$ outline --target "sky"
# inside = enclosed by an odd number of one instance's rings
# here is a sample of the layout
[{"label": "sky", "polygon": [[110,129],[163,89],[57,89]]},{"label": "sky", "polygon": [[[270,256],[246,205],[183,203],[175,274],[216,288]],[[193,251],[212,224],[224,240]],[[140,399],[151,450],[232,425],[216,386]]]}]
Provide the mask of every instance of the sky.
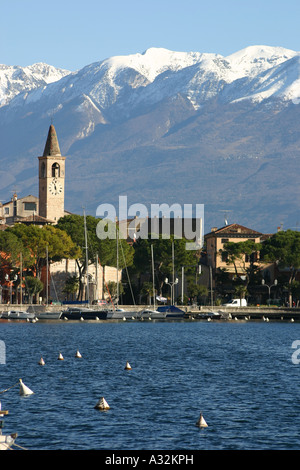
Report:
[{"label": "sky", "polygon": [[226,56],[251,45],[280,46],[300,52],[299,20],[300,16],[300,0],[204,0],[52,0],[48,3],[41,0],[0,0],[1,23],[0,34],[0,64],[25,66],[40,62],[73,71],[77,70],[91,63],[101,61],[111,56],[141,53],[151,47],[161,47],[175,51],[191,51],[216,53]]}]

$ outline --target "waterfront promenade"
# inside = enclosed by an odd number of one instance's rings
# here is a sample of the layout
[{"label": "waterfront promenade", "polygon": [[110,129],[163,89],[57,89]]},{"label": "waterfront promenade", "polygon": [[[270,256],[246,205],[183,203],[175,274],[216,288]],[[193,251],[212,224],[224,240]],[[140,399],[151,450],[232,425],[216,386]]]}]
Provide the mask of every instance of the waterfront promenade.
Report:
[{"label": "waterfront promenade", "polygon": [[[186,314],[186,319],[194,319],[198,314],[202,314],[214,312],[222,313],[225,320],[228,316],[235,320],[262,320],[267,319],[271,321],[300,321],[300,308],[258,306],[238,307],[225,307],[221,306],[201,306],[197,307],[191,306],[179,306]],[[31,305],[27,304],[21,305],[14,304],[10,305],[4,304],[0,304],[0,313],[12,310],[19,310],[39,313],[44,312],[50,312],[63,311],[72,305]],[[149,305],[120,305],[119,307],[131,312],[138,312],[146,308],[149,308]],[[100,307],[91,306],[91,308],[100,310]]]}]

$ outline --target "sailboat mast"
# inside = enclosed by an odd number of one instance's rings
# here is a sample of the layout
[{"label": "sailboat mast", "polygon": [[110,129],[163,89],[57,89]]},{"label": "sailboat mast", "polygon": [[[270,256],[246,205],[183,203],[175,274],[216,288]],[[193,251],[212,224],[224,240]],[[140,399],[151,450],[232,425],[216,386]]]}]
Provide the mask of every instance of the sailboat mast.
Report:
[{"label": "sailboat mast", "polygon": [[151,245],[151,250],[152,266],[152,275],[153,291],[153,298],[154,310],[156,309],[155,304],[155,292],[154,275],[154,262],[153,249],[153,245]]},{"label": "sailboat mast", "polygon": [[85,239],[85,243],[86,261],[86,299],[89,306],[89,282],[88,263],[88,252],[87,237],[86,218],[85,209],[84,211],[84,225]]},{"label": "sailboat mast", "polygon": [[116,232],[117,250],[117,298],[116,303],[118,308],[119,296],[119,237],[117,223],[116,224]]}]

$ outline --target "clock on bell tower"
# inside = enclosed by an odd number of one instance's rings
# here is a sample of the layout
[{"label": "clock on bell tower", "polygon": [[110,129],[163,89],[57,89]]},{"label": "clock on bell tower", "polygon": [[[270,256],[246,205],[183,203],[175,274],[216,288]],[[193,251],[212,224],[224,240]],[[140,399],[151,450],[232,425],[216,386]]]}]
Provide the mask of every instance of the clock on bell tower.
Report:
[{"label": "clock on bell tower", "polygon": [[39,215],[56,223],[58,222],[59,218],[64,217],[64,199],[65,177],[65,157],[61,156],[61,154],[55,129],[51,123],[49,130],[43,156],[38,157],[39,161]]}]

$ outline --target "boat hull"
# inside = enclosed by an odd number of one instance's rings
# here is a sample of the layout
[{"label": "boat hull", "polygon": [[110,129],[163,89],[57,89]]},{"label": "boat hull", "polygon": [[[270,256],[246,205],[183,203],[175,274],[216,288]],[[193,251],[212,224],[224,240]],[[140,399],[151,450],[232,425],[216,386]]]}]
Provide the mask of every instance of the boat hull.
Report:
[{"label": "boat hull", "polygon": [[73,320],[106,320],[107,318],[108,311],[104,310],[83,309],[73,308],[75,309],[70,308],[69,310],[63,311],[60,318],[62,319]]},{"label": "boat hull", "polygon": [[32,320],[37,316],[33,313],[28,312],[24,311],[12,310],[11,311],[3,312],[1,316],[2,319],[23,320]]}]

